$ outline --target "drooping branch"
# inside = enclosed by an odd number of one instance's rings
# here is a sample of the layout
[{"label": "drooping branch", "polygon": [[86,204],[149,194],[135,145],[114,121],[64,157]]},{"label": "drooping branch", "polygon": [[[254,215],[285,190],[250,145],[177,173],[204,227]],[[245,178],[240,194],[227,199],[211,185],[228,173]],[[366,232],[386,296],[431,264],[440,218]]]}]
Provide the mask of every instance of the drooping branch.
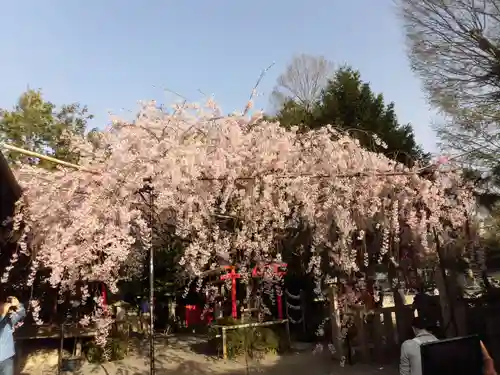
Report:
[{"label": "drooping branch", "polygon": [[[179,264],[185,272],[196,275],[219,266],[224,258],[247,268],[257,262],[277,262],[284,251],[281,243],[302,228],[307,228],[307,262],[320,294],[324,282],[334,274],[358,272],[361,267],[357,251],[352,251],[353,238],[367,232],[381,233],[388,238],[400,235],[391,223],[394,219],[408,230],[408,241],[414,241],[414,252],[432,251],[432,245],[426,241],[430,230],[435,227],[445,237],[460,229],[466,212],[474,207],[473,199],[456,172],[431,168],[400,168],[384,155],[366,151],[355,140],[330,128],[312,131],[306,136],[294,130],[284,130],[279,124],[262,122],[257,126],[247,126],[255,120],[233,116],[213,121],[214,113],[203,109],[196,114],[183,112],[159,113],[150,105],[144,115],[138,117],[138,126],[116,127],[99,135],[99,142],[91,145],[84,140],[74,138],[74,146],[86,150],[80,161],[82,168],[93,168],[100,173],[89,173],[82,170],[45,170],[31,166],[23,166],[16,171],[29,204],[18,214],[38,241],[37,262],[51,270],[49,282],[64,291],[71,291],[77,279],[104,283],[113,291],[126,268],[129,275],[142,270],[144,254],[154,240],[136,195],[146,176],[151,176],[156,193],[155,210],[166,239],[172,234],[179,245]],[[152,137],[149,133],[162,134],[166,123],[176,124],[163,138]],[[450,199],[450,188],[457,195]]]}]

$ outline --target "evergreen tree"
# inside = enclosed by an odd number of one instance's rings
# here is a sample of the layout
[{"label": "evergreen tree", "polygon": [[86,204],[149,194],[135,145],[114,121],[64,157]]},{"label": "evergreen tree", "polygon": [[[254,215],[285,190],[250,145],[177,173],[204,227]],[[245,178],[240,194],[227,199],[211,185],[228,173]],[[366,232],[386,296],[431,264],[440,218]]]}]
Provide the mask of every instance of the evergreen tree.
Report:
[{"label": "evergreen tree", "polygon": [[411,166],[416,161],[427,161],[429,157],[416,142],[412,128],[410,124],[400,125],[397,119],[394,103],[386,104],[382,94],[375,94],[368,83],[362,81],[359,72],[349,67],[344,67],[337,70],[324,89],[314,106],[309,110],[305,108],[299,103],[291,99],[284,103],[277,113],[276,118],[286,127],[298,125],[305,131],[330,124],[349,133],[359,139],[362,145],[370,150],[383,153],[392,159]]},{"label": "evergreen tree", "polygon": [[[87,123],[93,116],[88,113],[87,107],[82,107],[77,103],[66,105],[59,107],[44,99],[40,90],[28,90],[20,96],[19,100],[12,110],[0,109],[0,141],[35,152],[52,156],[70,162],[77,162],[78,156],[71,152],[65,133],[68,132],[82,136],[86,132]],[[54,166],[52,163],[36,160],[14,153],[8,153],[6,156],[10,162],[21,160],[50,168]]]}]

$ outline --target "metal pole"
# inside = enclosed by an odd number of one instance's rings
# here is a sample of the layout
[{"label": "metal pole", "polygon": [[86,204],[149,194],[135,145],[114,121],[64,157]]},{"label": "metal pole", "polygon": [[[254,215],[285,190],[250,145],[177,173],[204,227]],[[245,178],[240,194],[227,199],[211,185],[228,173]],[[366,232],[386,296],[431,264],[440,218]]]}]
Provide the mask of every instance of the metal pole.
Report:
[{"label": "metal pole", "polygon": [[[149,352],[150,360],[150,375],[155,375],[154,346],[154,248],[153,244],[154,230],[154,203],[155,194],[151,178],[145,178],[143,187],[139,191],[139,193],[147,205],[149,210],[149,215],[148,219],[150,227],[150,231],[151,241],[149,255],[149,305],[150,323],[149,338],[150,354]],[[143,196],[144,192],[148,194],[148,197]]]},{"label": "metal pole", "polygon": [[154,226],[154,193],[150,178],[147,184],[148,184],[149,195],[150,217],[149,217],[151,233],[151,239],[149,259],[149,267],[150,309],[150,366],[150,375],[155,375],[154,344],[154,248],[153,244]]}]

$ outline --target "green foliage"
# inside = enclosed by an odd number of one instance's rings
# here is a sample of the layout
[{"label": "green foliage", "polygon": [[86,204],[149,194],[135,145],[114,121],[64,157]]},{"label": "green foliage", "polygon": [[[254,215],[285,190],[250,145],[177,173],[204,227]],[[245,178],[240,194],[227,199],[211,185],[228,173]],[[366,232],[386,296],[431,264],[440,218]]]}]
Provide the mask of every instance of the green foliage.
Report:
[{"label": "green foliage", "polygon": [[[156,228],[155,245],[155,262],[154,266],[155,282],[155,294],[164,296],[169,294],[173,294],[182,283],[179,279],[182,275],[178,264],[183,248],[177,240],[170,235],[166,234],[162,228]],[[148,295],[149,287],[149,267],[145,266],[139,276],[121,284],[120,288],[123,292],[138,295]]]},{"label": "green foliage", "polygon": [[[349,67],[344,67],[337,70],[323,91],[320,97],[310,111],[296,101],[288,100],[277,113],[276,118],[285,127],[299,125],[303,131],[320,127],[330,124],[340,129],[348,132],[359,140],[364,147],[373,151],[383,153],[390,158],[411,166],[416,161],[428,160],[429,155],[424,153],[421,147],[416,143],[411,125],[400,125],[397,119],[394,103],[386,104],[382,94],[375,94],[371,89],[369,83],[363,82],[359,72]],[[375,134],[381,142],[374,138]]]},{"label": "green foliage", "polygon": [[283,105],[276,117],[282,126],[288,129],[293,126],[299,126],[302,130],[306,130],[310,128],[315,118],[313,114],[309,111],[302,105],[292,100],[287,100]]},{"label": "green foliage", "polygon": [[[228,357],[233,358],[246,354],[251,358],[256,358],[267,353],[277,353],[280,348],[280,339],[273,329],[266,327],[249,327],[230,330],[226,331],[227,338],[226,341]],[[226,317],[217,321],[217,325],[225,325],[229,326],[234,325],[250,323],[257,323],[253,321],[241,322],[230,317]],[[209,332],[209,338],[217,343],[221,352],[222,339],[216,337],[220,331],[212,327]]]},{"label": "green foliage", "polygon": [[[65,161],[78,162],[78,155],[70,150],[67,138],[65,136],[67,132],[83,136],[87,126],[87,122],[93,117],[85,106],[75,103],[59,107],[43,98],[42,92],[38,90],[29,90],[22,94],[17,103],[12,110],[0,109],[0,141],[35,152],[49,155]],[[10,162],[21,160],[49,168],[54,165],[44,161],[39,161],[19,154],[9,153],[8,158]]]},{"label": "green foliage", "polygon": [[125,358],[128,352],[129,348],[129,343],[127,337],[124,335],[116,335],[118,336],[109,337],[105,347],[98,346],[95,342],[91,342],[87,345],[85,349],[87,358],[89,362],[94,363],[102,363],[106,362],[111,361],[121,360]]}]

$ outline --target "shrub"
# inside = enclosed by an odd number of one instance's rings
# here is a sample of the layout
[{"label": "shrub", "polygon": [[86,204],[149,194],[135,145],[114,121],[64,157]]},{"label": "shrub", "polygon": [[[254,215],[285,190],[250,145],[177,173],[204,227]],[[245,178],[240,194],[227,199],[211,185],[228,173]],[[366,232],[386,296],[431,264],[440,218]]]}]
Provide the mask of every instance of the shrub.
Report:
[{"label": "shrub", "polygon": [[[277,353],[280,347],[280,340],[278,335],[271,328],[265,327],[249,327],[230,330],[226,331],[226,341],[228,357],[231,358],[246,354],[251,358],[255,358],[267,353]],[[220,352],[222,349],[222,339],[216,337],[220,333],[218,329],[210,328],[209,337],[215,342]],[[240,324],[252,323],[252,321],[241,322],[232,318],[224,318],[217,321],[217,325],[226,325],[228,326]]]},{"label": "shrub", "polygon": [[125,358],[128,352],[129,347],[129,343],[125,336],[116,336],[114,337],[109,337],[105,347],[98,346],[94,341],[90,342],[86,347],[86,356],[89,362],[94,363],[103,363],[109,361],[113,361],[120,360]]}]

